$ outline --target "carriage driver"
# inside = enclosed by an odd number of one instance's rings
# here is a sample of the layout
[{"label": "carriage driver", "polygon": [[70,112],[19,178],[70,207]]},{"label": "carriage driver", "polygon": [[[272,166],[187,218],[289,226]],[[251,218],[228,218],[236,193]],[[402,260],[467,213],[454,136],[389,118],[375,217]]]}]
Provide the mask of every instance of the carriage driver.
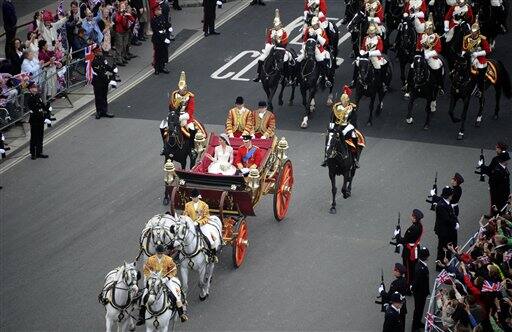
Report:
[{"label": "carriage driver", "polygon": [[[164,254],[165,250],[164,246],[161,244],[156,245],[156,254],[148,258],[144,265],[143,271],[146,283],[148,278],[152,272],[159,272],[163,278],[161,282],[164,282],[172,302],[176,304],[177,310],[182,322],[188,321],[188,317],[185,312],[182,298],[184,301],[184,296],[178,285],[171,279],[177,279],[176,276],[177,269],[176,265],[171,257]],[[143,295],[139,315],[139,319],[136,325],[139,326],[145,324],[145,314],[146,308],[145,304],[147,300],[148,293],[146,288]]]},{"label": "carriage driver", "polygon": [[[423,50],[423,54],[434,74],[441,94],[444,94],[443,87],[443,64],[438,55],[441,53],[442,45],[440,37],[434,32],[435,27],[434,26],[433,17],[431,13],[428,20],[425,24],[425,33],[419,35],[417,41],[416,50],[421,52]],[[411,64],[411,69],[413,66]]]},{"label": "carriage driver", "polygon": [[207,226],[209,221],[210,214],[209,213],[209,205],[200,199],[201,197],[198,190],[194,188],[191,192],[191,197],[192,201],[186,203],[184,209],[183,214],[191,218],[195,224],[198,231],[203,237],[208,247],[208,252],[210,261],[214,263],[218,262],[217,252],[214,246],[215,240],[213,237],[214,235],[204,226]]},{"label": "carriage driver", "polygon": [[[331,121],[329,124],[329,130],[330,132],[334,131],[342,134],[345,140],[351,140],[354,148],[350,149],[353,154],[355,166],[359,169],[359,157],[358,138],[354,126],[350,123],[349,118],[351,114],[355,109],[356,105],[350,102],[350,96],[352,91],[349,87],[345,85],[339,102],[335,103],[332,107]],[[326,141],[325,161],[321,164],[322,168],[327,166],[328,141]]]},{"label": "carriage driver", "polygon": [[323,75],[325,79],[325,83],[326,87],[330,87],[332,84],[328,79],[328,70],[331,66],[331,58],[329,52],[327,51],[328,41],[328,37],[326,33],[322,27],[321,27],[319,18],[315,15],[311,20],[311,27],[304,29],[303,41],[304,41],[301,51],[296,60],[297,60],[298,64],[302,62],[305,56],[305,44],[307,40],[311,38],[317,40],[317,45],[315,49],[315,58],[321,70],[321,75]]},{"label": "carriage driver", "polygon": [[252,132],[254,123],[253,115],[252,111],[244,106],[244,100],[242,96],[237,97],[235,102],[235,106],[228,111],[228,115],[226,121],[225,132],[230,138],[237,137],[237,138]]},{"label": "carriage driver", "polygon": [[444,21],[444,29],[446,38],[446,42],[450,42],[453,37],[454,31],[455,26],[459,25],[463,21],[469,23],[473,22],[473,14],[471,6],[467,5],[465,0],[457,0],[457,4],[455,6],[451,6],[445,16]]},{"label": "carriage driver", "polygon": [[479,96],[483,96],[485,88],[484,84],[485,82],[485,77],[487,69],[487,60],[486,56],[491,52],[489,44],[485,36],[480,34],[480,29],[478,21],[471,26],[471,34],[464,37],[463,42],[462,49],[462,54],[469,53],[471,57],[471,61],[472,67],[478,69],[477,84],[478,92]]},{"label": "carriage driver", "polygon": [[287,49],[286,51],[286,47],[288,43],[288,35],[284,28],[283,28],[279,13],[279,9],[275,9],[275,16],[273,22],[273,27],[267,29],[266,38],[265,48],[263,49],[262,53],[258,59],[257,76],[252,80],[255,82],[259,82],[261,78],[261,73],[265,59],[269,56],[272,49],[277,48],[285,49],[285,52],[283,60],[284,72],[287,77],[290,73],[290,61],[293,61],[293,57]]}]

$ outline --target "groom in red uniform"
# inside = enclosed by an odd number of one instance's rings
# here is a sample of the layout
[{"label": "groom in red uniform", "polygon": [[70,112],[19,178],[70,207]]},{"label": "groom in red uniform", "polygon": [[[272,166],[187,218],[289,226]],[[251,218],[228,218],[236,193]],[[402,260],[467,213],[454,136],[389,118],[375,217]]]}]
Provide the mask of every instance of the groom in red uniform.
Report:
[{"label": "groom in red uniform", "polygon": [[251,139],[252,139],[251,135],[243,135],[243,144],[238,150],[235,157],[234,163],[240,173],[244,175],[248,174],[250,169],[259,167],[262,158],[260,149],[257,147],[252,145]]}]

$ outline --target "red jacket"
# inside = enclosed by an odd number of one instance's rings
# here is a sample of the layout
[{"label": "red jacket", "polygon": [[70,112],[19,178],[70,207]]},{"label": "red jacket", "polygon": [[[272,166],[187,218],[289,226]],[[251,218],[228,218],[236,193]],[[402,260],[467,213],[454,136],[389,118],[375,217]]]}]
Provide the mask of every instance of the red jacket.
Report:
[{"label": "red jacket", "polygon": [[[423,23],[425,20],[425,14],[427,11],[427,6],[425,0],[422,0],[422,2],[419,11],[423,13],[423,17],[418,17],[419,21]],[[404,6],[404,13],[411,14],[410,5],[410,4],[408,1]]]},{"label": "red jacket", "polygon": [[[477,57],[478,60],[481,65],[482,63],[482,65],[487,63],[487,57],[491,52],[490,46],[487,40],[484,36],[480,36],[480,44],[475,46],[476,49],[476,47],[480,47],[482,51],[486,51],[486,55],[480,56]],[[470,36],[466,36],[463,40],[463,51],[468,52],[472,52],[476,50],[469,49],[468,45],[467,40]]]},{"label": "red jacket", "polygon": [[[283,34],[280,45],[275,45],[281,47],[286,48],[286,47],[288,43],[288,36],[287,32],[283,29]],[[267,30],[266,41],[267,44],[274,44],[272,39],[271,34],[273,29],[271,28]]]},{"label": "red jacket", "polygon": [[235,157],[234,160],[234,164],[237,165],[240,163],[245,167],[250,168],[253,164],[257,167],[259,167],[262,159],[261,152],[261,150],[257,147],[253,145],[251,148],[256,148],[256,151],[254,153],[251,158],[250,158],[245,162],[244,163],[243,158],[247,155],[248,151],[246,147],[244,146],[239,147]]},{"label": "red jacket", "polygon": [[[320,0],[319,3],[319,12],[323,13],[323,14],[326,18],[327,14],[327,7],[326,0]],[[310,7],[308,4],[309,1],[307,0],[305,0],[304,9],[305,12],[310,12]]]},{"label": "red jacket", "polygon": [[378,22],[374,22],[379,25],[383,25],[384,23],[384,11],[383,7],[380,2],[377,2],[377,8],[375,12],[374,18],[378,18]]},{"label": "red jacket", "polygon": [[114,28],[115,32],[119,33],[123,33],[129,31],[131,25],[135,20],[135,18],[130,14],[123,14],[119,12],[118,11],[115,15],[114,20]]},{"label": "red jacket", "polygon": [[[446,26],[446,21],[448,21],[448,26],[450,29],[457,25],[457,24],[454,19],[454,11],[456,6],[451,6],[445,16],[445,24]],[[471,6],[467,5],[466,5],[468,9],[466,16],[468,23],[471,24],[473,23],[473,14]]]},{"label": "red jacket", "polygon": [[[329,44],[329,40],[326,32],[322,28],[322,32],[321,37],[326,41],[322,44],[317,38],[317,47],[318,47],[320,52],[323,52],[328,45]],[[309,28],[307,29],[305,29],[305,31],[303,35],[303,41],[306,42],[310,37],[309,32]]]}]

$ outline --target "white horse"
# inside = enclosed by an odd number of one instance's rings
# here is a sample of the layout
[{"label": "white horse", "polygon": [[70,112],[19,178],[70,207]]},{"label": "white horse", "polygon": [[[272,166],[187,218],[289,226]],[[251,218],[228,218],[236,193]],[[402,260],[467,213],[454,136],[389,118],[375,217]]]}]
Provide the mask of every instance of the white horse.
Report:
[{"label": "white horse", "polygon": [[148,257],[156,254],[156,247],[159,243],[166,247],[172,244],[172,235],[170,230],[171,226],[175,224],[175,218],[168,214],[158,214],[151,218],[146,224],[142,232],[139,240],[140,250],[139,257],[143,253]]},{"label": "white horse", "polygon": [[[145,304],[146,308],[145,315],[146,332],[150,332],[174,330],[174,324],[177,314],[176,306],[182,306],[181,291],[181,284],[178,278],[172,277],[168,281],[164,281],[160,274],[156,272],[152,272],[147,280],[147,287],[143,298],[147,300]],[[176,303],[174,303],[169,295],[170,290],[176,299]]]},{"label": "white horse", "polygon": [[128,325],[130,331],[136,330],[133,317],[133,312],[136,312],[136,303],[138,292],[137,279],[138,281],[138,272],[133,262],[129,264],[125,262],[123,265],[111,271],[106,275],[104,287],[98,297],[99,301],[105,306],[106,332],[114,331],[117,322],[117,331],[127,331]]},{"label": "white horse", "polygon": [[[189,268],[199,273],[200,300],[203,301],[209,296],[211,279],[214,268],[214,263],[209,261],[208,252],[208,246],[203,237],[199,234],[193,221],[188,216],[181,216],[176,219],[177,223],[174,228],[174,248],[179,249],[180,273],[183,293],[187,296],[188,286],[188,278]],[[222,224],[219,218],[215,216],[210,216],[208,224],[201,226],[203,233],[210,233],[203,235],[207,236],[215,249],[219,250],[222,242]]]}]

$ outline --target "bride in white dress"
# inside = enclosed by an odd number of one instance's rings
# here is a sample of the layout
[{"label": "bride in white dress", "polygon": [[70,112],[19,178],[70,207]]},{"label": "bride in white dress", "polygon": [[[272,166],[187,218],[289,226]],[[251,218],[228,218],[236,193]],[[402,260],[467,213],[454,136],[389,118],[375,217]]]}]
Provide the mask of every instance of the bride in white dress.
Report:
[{"label": "bride in white dress", "polygon": [[236,169],[233,164],[233,149],[230,145],[228,136],[224,133],[219,136],[219,145],[215,147],[214,152],[214,157],[207,153],[208,154],[204,155],[212,161],[208,168],[208,173],[216,174],[229,175],[235,175]]}]

